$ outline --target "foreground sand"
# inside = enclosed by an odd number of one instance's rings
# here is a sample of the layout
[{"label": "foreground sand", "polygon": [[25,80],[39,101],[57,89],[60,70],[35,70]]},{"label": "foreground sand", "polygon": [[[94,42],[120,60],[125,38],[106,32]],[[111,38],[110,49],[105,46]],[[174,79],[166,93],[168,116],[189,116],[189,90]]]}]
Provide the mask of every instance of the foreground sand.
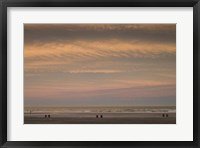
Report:
[{"label": "foreground sand", "polygon": [[[50,118],[45,118],[43,114],[31,115],[25,115],[24,120],[24,124],[176,124],[176,113],[102,113],[98,114],[98,118],[96,118],[97,113],[69,113],[67,114],[61,114],[53,115],[52,114]],[[165,117],[163,117],[163,114],[165,114]],[[99,117],[101,115],[104,117]]]}]

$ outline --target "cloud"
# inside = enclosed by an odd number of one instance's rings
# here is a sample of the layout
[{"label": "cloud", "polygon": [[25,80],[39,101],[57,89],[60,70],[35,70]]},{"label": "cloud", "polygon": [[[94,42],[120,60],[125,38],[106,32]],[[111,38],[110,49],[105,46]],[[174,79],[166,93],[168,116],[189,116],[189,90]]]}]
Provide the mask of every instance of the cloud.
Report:
[{"label": "cloud", "polygon": [[51,58],[56,59],[60,59],[68,57],[72,60],[76,58],[77,59],[85,57],[85,58],[112,57],[136,57],[155,56],[155,57],[160,55],[158,54],[175,54],[176,50],[176,48],[175,44],[164,44],[154,43],[144,42],[134,41],[126,42],[119,40],[97,41],[86,41],[82,40],[82,41],[67,42],[62,45],[64,46],[59,46],[55,43],[43,44],[45,45],[37,46],[31,45],[25,46],[25,55],[24,53],[25,58],[32,58],[33,60],[36,58],[46,59]]},{"label": "cloud", "polygon": [[130,40],[134,39],[152,42],[160,42],[175,43],[176,39],[176,25],[174,24],[25,24],[24,27],[24,36],[25,44],[41,44],[50,42],[55,41],[61,43],[69,41],[80,40],[106,40],[111,38],[116,39],[126,40]]},{"label": "cloud", "polygon": [[176,25],[63,25],[31,25],[25,24],[24,68],[24,76],[25,100],[59,100],[64,103],[76,102],[73,99],[78,101],[80,105],[83,100],[92,104],[105,104],[112,101],[116,101],[116,104],[123,104],[121,100],[125,100],[130,103],[132,98],[133,100],[142,99],[146,100],[149,98],[154,101],[160,99],[164,102],[165,98],[172,101],[175,100],[176,74],[176,44],[175,35]]},{"label": "cloud", "polygon": [[[61,46],[59,46],[53,42],[39,46],[37,45],[26,45],[24,53],[24,60],[25,72],[46,72],[50,72],[55,71],[59,72],[82,73],[102,73],[105,69],[104,73],[118,73],[123,71],[127,71],[127,68],[136,71],[144,69],[144,71],[148,65],[149,67],[152,61],[160,61],[160,63],[154,64],[154,68],[157,65],[161,65],[161,63],[164,63],[166,68],[170,66],[166,65],[171,61],[174,61],[176,53],[176,46],[173,44],[165,44],[134,41],[126,41],[126,42],[119,40],[93,41],[77,40],[79,41],[67,42]],[[114,71],[115,72],[111,72],[113,66],[115,66]],[[145,62],[147,64],[141,64]]]},{"label": "cloud", "polygon": [[42,31],[46,32],[51,31],[63,31],[61,32],[70,31],[77,31],[79,32],[83,30],[102,31],[106,30],[107,31],[111,30],[118,31],[129,30],[129,31],[133,30],[140,31],[144,31],[161,32],[159,31],[168,32],[174,32],[176,28],[176,24],[24,24],[25,30],[26,31]]},{"label": "cloud", "polygon": [[[80,25],[60,24],[61,25],[55,24],[25,24],[25,49],[24,53],[25,63],[25,71],[30,70],[34,72],[36,68],[38,72],[44,70],[49,71],[58,70],[59,67],[65,71],[67,65],[68,68],[76,65],[80,63],[84,63],[106,61],[110,60],[115,61],[129,61],[135,59],[156,59],[164,57],[171,57],[175,56],[176,50],[175,40],[172,42],[160,42],[158,38],[152,42],[151,39],[155,36],[161,38],[159,35],[166,36],[175,32],[176,25],[171,24],[167,25],[159,24],[128,24],[122,25],[110,24],[92,25],[84,24]],[[71,36],[70,32],[76,32],[79,34],[74,34],[73,40],[65,39]],[[125,36],[130,33],[131,35],[129,40],[123,40]],[[145,37],[149,36],[149,40],[140,38],[141,33]],[[87,38],[88,34],[92,34],[92,38]],[[113,38],[107,34],[113,34]],[[137,33],[130,31],[134,29]],[[109,31],[114,31],[111,33],[106,34]],[[86,34],[83,34],[82,31],[86,31]],[[96,34],[96,37],[93,37],[93,34]],[[79,70],[88,70],[82,68]],[[75,70],[71,67],[71,71]],[[47,39],[52,37],[52,40]],[[79,36],[83,36],[80,39]],[[101,38],[101,34],[103,35]]]},{"label": "cloud", "polygon": [[160,87],[175,86],[176,82],[174,79],[166,79],[158,80],[160,79],[154,80],[156,79],[152,80],[142,78],[138,79],[139,78],[133,78],[131,79],[129,78],[122,77],[118,79],[112,78],[114,79],[108,79],[98,80],[98,79],[93,81],[90,79],[80,80],[74,81],[76,80],[67,80],[60,78],[62,79],[42,79],[40,80],[36,78],[31,82],[33,83],[26,83],[25,81],[25,90],[33,93],[33,96],[36,91],[41,91],[58,92],[63,92],[78,93],[80,92],[85,93],[89,92],[105,90],[120,89],[120,90],[129,88],[140,89],[148,87],[150,88],[153,87]]},{"label": "cloud", "polygon": [[[138,102],[142,103],[143,105],[149,103],[155,105],[159,104],[160,105],[166,105],[169,103],[175,105],[176,92],[175,91],[175,85],[158,85],[156,86],[145,86],[133,87],[119,88],[115,89],[115,88],[110,89],[84,90],[81,91],[77,90],[69,91],[63,90],[55,91],[55,89],[54,88],[51,92],[50,90],[52,89],[40,89],[33,91],[26,90],[25,94],[26,98],[33,98],[30,100],[41,101],[48,100],[50,104],[53,102],[57,101],[56,105],[57,104],[64,105],[66,104],[70,106],[71,105],[75,104],[88,105],[138,105]],[[42,102],[37,102],[38,105]],[[130,103],[126,104],[126,102]],[[109,101],[110,103],[107,102]]]},{"label": "cloud", "polygon": [[105,74],[109,73],[107,74],[112,73],[120,73],[124,71],[116,70],[72,70],[68,72],[71,73],[75,73],[73,74],[80,73],[100,73],[104,74],[105,72]]}]

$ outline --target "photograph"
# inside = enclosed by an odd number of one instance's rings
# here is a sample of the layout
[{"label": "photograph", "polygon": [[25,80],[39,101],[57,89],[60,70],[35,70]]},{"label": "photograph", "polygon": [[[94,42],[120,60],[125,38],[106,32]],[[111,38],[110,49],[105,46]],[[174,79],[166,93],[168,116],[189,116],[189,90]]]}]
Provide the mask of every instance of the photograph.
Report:
[{"label": "photograph", "polygon": [[176,24],[103,24],[94,24],[90,23],[86,24],[56,24],[24,23],[24,63],[23,68],[24,72],[24,109],[23,107],[24,124],[176,124]]}]

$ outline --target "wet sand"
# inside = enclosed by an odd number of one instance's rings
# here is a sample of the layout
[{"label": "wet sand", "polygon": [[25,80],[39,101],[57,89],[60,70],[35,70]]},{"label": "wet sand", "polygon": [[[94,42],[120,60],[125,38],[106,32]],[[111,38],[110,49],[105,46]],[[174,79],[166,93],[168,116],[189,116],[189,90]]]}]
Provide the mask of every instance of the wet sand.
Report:
[{"label": "wet sand", "polygon": [[[51,114],[51,118],[45,118],[45,114],[41,113],[42,114],[25,114],[24,117],[24,124],[176,124],[176,113],[73,113],[55,114]],[[98,119],[97,117],[98,114]]]}]

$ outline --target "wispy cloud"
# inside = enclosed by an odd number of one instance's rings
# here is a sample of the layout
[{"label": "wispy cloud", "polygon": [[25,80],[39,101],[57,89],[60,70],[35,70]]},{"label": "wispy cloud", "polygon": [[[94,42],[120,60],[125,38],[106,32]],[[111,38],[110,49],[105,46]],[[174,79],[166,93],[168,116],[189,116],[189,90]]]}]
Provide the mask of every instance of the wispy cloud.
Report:
[{"label": "wispy cloud", "polygon": [[110,40],[108,41],[81,41],[69,42],[63,43],[63,46],[57,46],[57,44],[53,42],[54,43],[45,44],[40,46],[36,45],[36,46],[33,45],[25,46],[25,59],[31,59],[35,60],[36,59],[47,60],[50,58],[56,60],[62,60],[64,59],[69,61],[74,60],[81,60],[81,58],[89,59],[91,58],[116,57],[114,58],[121,57],[125,57],[123,58],[130,57],[134,58],[141,57],[155,57],[160,55],[161,54],[174,54],[176,53],[176,49],[175,44],[167,44],[151,43],[139,41],[123,42],[125,41],[115,40]]},{"label": "wispy cloud", "polygon": [[[157,61],[163,58],[168,57],[175,57],[176,49],[175,44],[162,44],[134,41],[129,42],[125,42],[118,40],[110,40],[106,41],[79,41],[69,42],[63,43],[63,46],[57,46],[57,44],[53,42],[39,46],[35,45],[30,46],[30,45],[25,46],[24,59],[25,57],[25,71],[29,72],[38,71],[44,71],[49,72],[54,71],[58,71],[74,73],[118,73],[124,71],[126,67],[134,71],[144,69],[141,63],[147,60],[153,60]],[[113,71],[109,68],[117,64],[118,65]],[[146,66],[151,63],[145,63]],[[78,65],[78,69],[74,67]],[[121,64],[120,69],[118,68]]]},{"label": "wispy cloud", "polygon": [[117,38],[122,40],[126,40],[139,39],[144,41],[147,40],[153,42],[171,42],[175,43],[176,31],[176,25],[174,24],[79,24],[50,24],[52,25],[46,24],[25,24],[24,28],[25,30],[25,44],[31,44],[35,43],[40,44],[51,42],[53,41],[60,42],[79,40],[85,39],[92,40],[107,40],[111,38]]},{"label": "wispy cloud", "polygon": [[138,29],[145,30],[154,31],[156,30],[161,31],[159,30],[168,31],[174,30],[173,31],[176,29],[176,25],[174,24],[30,24],[26,23],[25,26],[26,31],[30,30],[35,31],[39,30],[42,31],[47,30],[66,31],[70,31],[90,30],[100,31],[105,30],[115,30],[113,31],[120,30],[127,30],[125,29],[132,30],[140,30]]},{"label": "wispy cloud", "polygon": [[[81,25],[71,25],[67,24],[57,25],[37,25],[25,24],[24,68],[25,88],[25,99],[38,100],[51,99],[64,100],[69,103],[74,99],[78,102],[84,100],[97,105],[107,100],[114,101],[116,100],[115,104],[121,104],[126,98],[131,105],[130,99],[145,99],[149,98],[160,103],[164,102],[164,97],[174,103],[176,92],[175,93],[176,81],[176,25],[149,24],[143,25],[138,24],[134,25],[89,25],[85,24]],[[157,98],[156,100],[152,98]],[[159,97],[161,101],[159,102]]]},{"label": "wispy cloud", "polygon": [[73,71],[69,71],[69,73],[76,73],[74,74],[79,73],[120,73],[124,71],[116,70],[71,70]]}]

